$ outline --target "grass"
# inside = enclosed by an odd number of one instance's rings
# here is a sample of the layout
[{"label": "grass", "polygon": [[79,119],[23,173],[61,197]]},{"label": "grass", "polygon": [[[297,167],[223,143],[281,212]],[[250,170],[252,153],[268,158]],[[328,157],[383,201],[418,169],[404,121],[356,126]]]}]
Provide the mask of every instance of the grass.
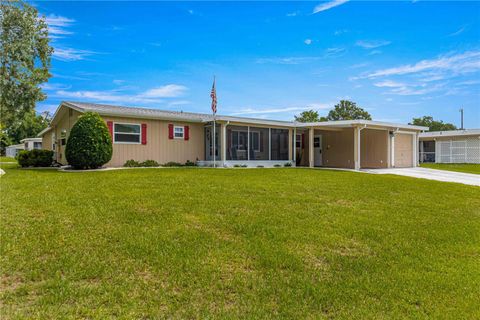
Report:
[{"label": "grass", "polygon": [[480,174],[480,164],[448,164],[426,163],[422,163],[421,166],[422,167],[434,169],[451,171],[467,173]]},{"label": "grass", "polygon": [[0,156],[0,162],[16,162],[18,161],[14,158],[10,157]]},{"label": "grass", "polygon": [[480,318],[480,214],[480,187],[395,176],[323,170],[295,169],[208,169],[192,168],[127,170],[83,173],[68,173],[49,170],[21,170],[12,165],[1,165],[8,172],[0,178],[1,222],[1,318],[98,318],[334,318],[347,319],[370,318]]}]

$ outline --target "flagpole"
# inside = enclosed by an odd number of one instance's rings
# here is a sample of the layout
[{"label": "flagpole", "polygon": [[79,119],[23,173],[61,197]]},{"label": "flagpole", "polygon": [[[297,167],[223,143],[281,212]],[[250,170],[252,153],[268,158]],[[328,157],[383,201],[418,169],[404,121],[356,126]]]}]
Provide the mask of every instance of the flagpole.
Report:
[{"label": "flagpole", "polygon": [[215,169],[216,165],[216,118],[214,113],[213,128],[213,141],[213,166]]}]

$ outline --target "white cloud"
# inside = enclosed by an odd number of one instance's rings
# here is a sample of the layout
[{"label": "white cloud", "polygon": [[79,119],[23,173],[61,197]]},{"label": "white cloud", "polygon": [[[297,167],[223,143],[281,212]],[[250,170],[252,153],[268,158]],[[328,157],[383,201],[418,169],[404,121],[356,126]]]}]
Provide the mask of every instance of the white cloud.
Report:
[{"label": "white cloud", "polygon": [[381,40],[358,40],[356,43],[356,45],[361,47],[365,49],[372,49],[384,46],[391,44],[391,41]]},{"label": "white cloud", "polygon": [[314,61],[320,59],[320,57],[273,57],[271,58],[260,58],[256,60],[257,65],[258,64],[269,64],[267,63],[276,64],[295,65],[308,62]]},{"label": "white cloud", "polygon": [[299,15],[299,11],[293,11],[295,12],[287,13],[286,16],[289,17],[293,17]]},{"label": "white cloud", "polygon": [[406,85],[403,83],[401,83],[390,80],[387,80],[373,84],[378,87],[387,87],[391,88],[398,87],[403,87]]},{"label": "white cloud", "polygon": [[151,89],[143,93],[142,96],[150,98],[166,98],[177,97],[183,95],[187,89],[185,86],[173,84],[168,84],[170,85],[167,85]]},{"label": "white cloud", "polygon": [[336,30],[334,33],[335,36],[337,36],[348,32],[348,30],[344,29],[339,29],[341,30]]},{"label": "white cloud", "polygon": [[[118,90],[97,90],[90,91],[86,90],[74,91],[59,90],[55,92],[55,96],[64,99],[89,100],[104,102],[123,104],[135,103],[146,104],[156,104],[165,102],[162,98],[170,98],[177,97],[187,90],[187,88],[179,85],[173,84],[151,89],[137,94],[129,94],[123,93]],[[175,101],[169,101],[168,105],[175,105]],[[185,104],[183,101],[182,102],[178,102],[178,104]]]},{"label": "white cloud", "polygon": [[242,109],[235,112],[229,114],[231,115],[257,115],[276,114],[287,113],[298,112],[312,109],[317,110],[330,109],[333,104],[319,103],[307,103],[306,106],[298,107],[299,106],[293,107],[283,107],[263,108],[265,109],[255,107],[255,108],[251,107]]},{"label": "white cloud", "polygon": [[45,18],[45,20],[49,28],[49,33],[50,37],[55,38],[60,38],[65,35],[69,35],[74,33],[65,29],[65,28],[71,26],[71,24],[76,21],[75,20],[61,16],[57,16],[52,14]]},{"label": "white cloud", "polygon": [[414,64],[404,65],[397,67],[379,70],[370,73],[365,76],[367,78],[373,78],[386,76],[403,75],[412,74],[429,71],[446,72],[457,74],[463,74],[480,71],[480,51],[469,51],[464,53],[446,56],[442,56],[438,58],[429,60],[423,60]]},{"label": "white cloud", "polygon": [[125,83],[127,81],[123,80],[116,79],[112,81],[113,83],[117,85],[121,85]]},{"label": "white cloud", "polygon": [[348,0],[333,0],[328,2],[322,3],[314,7],[313,12],[313,14],[319,13],[320,12],[325,11],[348,2]]},{"label": "white cloud", "polygon": [[310,45],[312,42],[312,40],[311,39],[308,39],[304,40],[304,42],[306,45]]},{"label": "white cloud", "polygon": [[462,33],[466,30],[466,26],[461,27],[458,31],[457,29],[457,31],[452,33],[447,36],[451,37],[456,36]]},{"label": "white cloud", "polygon": [[346,51],[346,49],[342,47],[330,47],[332,48],[327,48],[324,52],[324,57],[334,57],[343,55]]},{"label": "white cloud", "polygon": [[65,61],[73,61],[84,60],[89,56],[94,54],[96,53],[92,51],[76,49],[72,48],[59,48],[55,47],[52,56],[58,60]]}]

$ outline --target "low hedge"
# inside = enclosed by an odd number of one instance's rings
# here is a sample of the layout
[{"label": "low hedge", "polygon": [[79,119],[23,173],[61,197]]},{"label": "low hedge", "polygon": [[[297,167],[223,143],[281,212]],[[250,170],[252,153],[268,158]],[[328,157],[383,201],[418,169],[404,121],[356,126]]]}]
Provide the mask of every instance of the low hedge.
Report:
[{"label": "low hedge", "polygon": [[25,150],[20,151],[17,156],[18,163],[23,167],[48,167],[52,165],[53,161],[53,156],[54,152],[49,150],[35,149],[29,151]]}]

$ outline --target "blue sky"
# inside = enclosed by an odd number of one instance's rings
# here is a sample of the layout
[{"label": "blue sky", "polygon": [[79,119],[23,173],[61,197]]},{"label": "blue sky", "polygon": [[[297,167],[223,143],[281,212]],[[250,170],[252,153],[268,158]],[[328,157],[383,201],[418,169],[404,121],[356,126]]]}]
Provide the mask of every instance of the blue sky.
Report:
[{"label": "blue sky", "polygon": [[480,2],[364,2],[336,0],[323,2],[41,2],[34,3],[49,23],[55,51],[52,62],[52,78],[44,87],[49,99],[39,104],[38,111],[55,110],[61,100],[89,101],[101,103],[209,113],[212,78],[217,75],[218,114],[290,120],[304,109],[316,109],[324,116],[340,99],[350,99],[370,112],[375,120],[406,123],[414,117],[426,115],[459,125],[459,107],[465,108],[465,124],[467,128],[480,127]]}]

